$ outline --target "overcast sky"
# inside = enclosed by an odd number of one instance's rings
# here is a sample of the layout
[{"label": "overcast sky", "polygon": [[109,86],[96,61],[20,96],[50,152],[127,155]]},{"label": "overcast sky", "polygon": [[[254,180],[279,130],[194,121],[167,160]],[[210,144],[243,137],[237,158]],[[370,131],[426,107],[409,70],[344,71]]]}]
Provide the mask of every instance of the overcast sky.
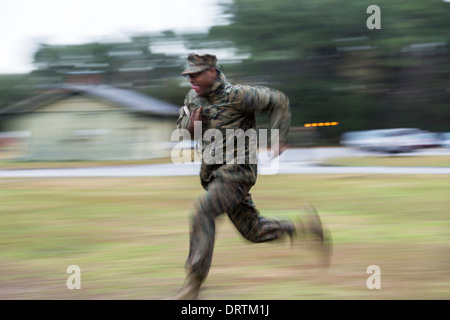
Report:
[{"label": "overcast sky", "polygon": [[97,41],[116,40],[128,40],[130,35],[142,32],[154,32],[166,30],[172,30],[176,32],[191,31],[204,32],[221,21],[222,9],[218,4],[224,0],[76,0],[0,0],[0,74],[27,72],[32,70],[33,55],[40,43],[53,44],[77,44]]}]

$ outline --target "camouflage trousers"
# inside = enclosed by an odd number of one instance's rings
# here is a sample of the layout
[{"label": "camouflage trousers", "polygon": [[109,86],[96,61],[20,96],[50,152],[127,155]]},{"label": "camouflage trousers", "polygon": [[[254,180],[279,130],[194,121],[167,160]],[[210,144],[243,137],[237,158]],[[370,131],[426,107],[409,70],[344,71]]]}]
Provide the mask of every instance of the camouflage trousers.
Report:
[{"label": "camouflage trousers", "polygon": [[262,217],[256,209],[249,192],[251,187],[226,181],[216,178],[207,187],[206,193],[198,199],[191,217],[190,244],[189,254],[185,265],[187,273],[187,279],[194,279],[200,283],[204,281],[209,271],[212,258],[215,239],[215,218],[224,213],[226,213],[234,225],[243,237],[249,241],[256,243],[269,241],[281,238],[294,232],[294,224],[289,220],[281,220],[269,219]]}]

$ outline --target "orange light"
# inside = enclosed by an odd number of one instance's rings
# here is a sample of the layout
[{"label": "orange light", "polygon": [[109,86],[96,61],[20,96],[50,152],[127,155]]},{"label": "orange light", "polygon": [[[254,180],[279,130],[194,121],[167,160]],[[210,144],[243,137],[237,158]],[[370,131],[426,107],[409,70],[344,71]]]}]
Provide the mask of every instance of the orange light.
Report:
[{"label": "orange light", "polygon": [[338,122],[321,122],[319,123],[308,123],[304,124],[304,127],[316,127],[320,126],[318,127],[327,126],[335,126],[339,124]]}]

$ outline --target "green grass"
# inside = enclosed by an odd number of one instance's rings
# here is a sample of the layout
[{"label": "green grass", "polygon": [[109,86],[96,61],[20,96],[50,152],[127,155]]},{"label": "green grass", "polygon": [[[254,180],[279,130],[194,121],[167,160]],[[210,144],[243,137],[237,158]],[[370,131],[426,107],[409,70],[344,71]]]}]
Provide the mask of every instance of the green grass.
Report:
[{"label": "green grass", "polygon": [[[348,175],[287,175],[261,176],[252,191],[253,198],[262,216],[296,218],[300,203],[311,202],[316,206],[333,236],[334,252],[331,268],[325,271],[317,267],[317,256],[299,243],[292,248],[287,240],[273,243],[251,244],[242,239],[225,216],[218,218],[216,246],[211,270],[200,297],[201,299],[450,299],[449,248],[449,197],[450,181],[447,176],[387,175]],[[203,192],[196,177],[155,178],[7,179],[0,180],[0,299],[163,299],[174,293],[184,281],[183,266],[188,252],[189,212],[198,195]],[[376,264],[382,269],[381,290],[368,290],[366,268]],[[78,265],[81,269],[81,290],[69,290],[66,286],[68,265]]]},{"label": "green grass", "polygon": [[[327,166],[382,166],[405,167],[450,167],[450,156],[446,155],[440,156],[420,156],[400,155],[386,156],[382,155],[380,156],[348,157],[329,158],[323,161],[319,164]],[[57,162],[39,161],[22,161],[0,160],[0,170],[19,169],[39,169],[62,168],[104,167],[109,166],[144,165],[152,164],[171,163],[171,158],[159,158],[157,159],[118,161],[61,161]]]},{"label": "green grass", "polygon": [[342,166],[378,166],[401,167],[450,167],[450,156],[446,155],[440,156],[412,156],[408,155],[404,156],[394,155],[396,156],[377,156],[367,157],[369,156],[361,157],[343,157],[326,159],[321,165]]},{"label": "green grass", "polygon": [[168,158],[154,158],[156,159],[134,160],[112,161],[29,161],[3,160],[0,159],[0,170],[10,170],[33,169],[44,169],[73,168],[96,167],[114,166],[137,165],[144,165],[166,163],[170,163],[172,159]]}]

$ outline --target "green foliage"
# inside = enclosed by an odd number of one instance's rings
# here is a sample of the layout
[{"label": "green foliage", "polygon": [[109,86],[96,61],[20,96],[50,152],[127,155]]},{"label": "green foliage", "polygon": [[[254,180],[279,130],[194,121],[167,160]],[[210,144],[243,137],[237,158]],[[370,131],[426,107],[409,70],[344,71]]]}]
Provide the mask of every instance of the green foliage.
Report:
[{"label": "green foliage", "polygon": [[[449,52],[450,4],[440,1],[403,0],[392,2],[377,1],[297,0],[272,1],[266,0],[236,0],[230,4],[225,4],[227,12],[232,15],[229,25],[212,27],[208,38],[234,43],[239,52],[249,53],[251,58],[241,66],[240,73],[252,72],[261,77],[270,75],[269,84],[284,90],[289,96],[293,107],[293,125],[300,125],[307,122],[334,120],[340,122],[339,132],[358,129],[403,126],[415,126],[436,131],[448,131],[450,115],[448,106],[449,96],[445,78],[449,78],[450,66]],[[370,5],[378,5],[381,10],[381,30],[371,30],[367,28],[366,21],[372,13],[365,12]]]},{"label": "green foliage", "polygon": [[[91,43],[74,46],[56,46],[42,45],[35,55],[36,70],[31,73],[26,86],[22,83],[0,79],[0,108],[26,96],[33,84],[39,84],[40,88],[65,82],[70,74],[98,72],[106,84],[131,86],[140,91],[177,104],[182,103],[186,90],[179,75],[185,60],[184,56],[153,53],[150,44],[166,45],[181,44],[193,51],[208,49],[232,49],[242,57],[235,62],[219,58],[225,65],[225,72],[230,82],[272,86],[287,93],[292,105],[292,124],[297,127],[309,122],[336,121],[341,125],[334,128],[324,128],[323,136],[330,142],[336,141],[343,131],[406,126],[438,131],[450,131],[450,91],[448,84],[450,73],[450,4],[441,0],[352,1],[332,0],[235,0],[223,3],[225,13],[229,18],[229,24],[212,27],[207,34],[191,34],[177,35],[169,30],[157,34],[134,36],[126,43]],[[381,9],[381,29],[367,29],[366,22],[372,13],[366,9],[375,4]]]},{"label": "green foliage", "polygon": [[[28,75],[18,74],[20,75],[12,74],[10,75],[0,75],[0,110],[20,100],[25,99],[30,97],[37,83]],[[2,129],[2,125],[0,120],[0,132]]]}]

